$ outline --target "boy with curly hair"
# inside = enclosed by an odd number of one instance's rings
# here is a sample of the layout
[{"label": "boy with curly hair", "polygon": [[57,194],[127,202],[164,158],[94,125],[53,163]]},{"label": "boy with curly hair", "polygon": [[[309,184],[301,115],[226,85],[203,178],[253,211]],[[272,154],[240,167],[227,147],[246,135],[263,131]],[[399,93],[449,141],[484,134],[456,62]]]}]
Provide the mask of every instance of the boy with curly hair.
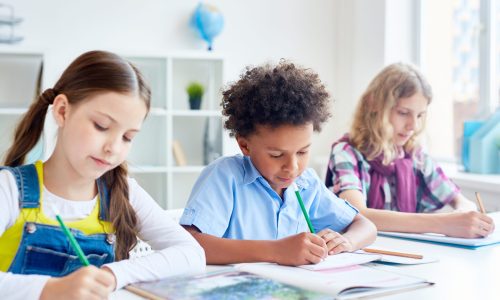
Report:
[{"label": "boy with curly hair", "polygon": [[[247,69],[240,79],[223,92],[223,115],[227,117],[225,126],[236,139],[243,154],[218,159],[205,168],[195,184],[180,222],[197,240],[205,250],[208,264],[223,264],[249,262],[273,262],[285,265],[299,265],[319,262],[328,255],[357,250],[373,242],[376,235],[375,226],[344,200],[340,199],[327,189],[312,169],[307,169],[312,136],[330,116],[328,109],[329,95],[316,73],[282,60],[277,66],[265,65]],[[316,234],[309,232],[308,225],[299,205],[292,183],[297,185]]]}]

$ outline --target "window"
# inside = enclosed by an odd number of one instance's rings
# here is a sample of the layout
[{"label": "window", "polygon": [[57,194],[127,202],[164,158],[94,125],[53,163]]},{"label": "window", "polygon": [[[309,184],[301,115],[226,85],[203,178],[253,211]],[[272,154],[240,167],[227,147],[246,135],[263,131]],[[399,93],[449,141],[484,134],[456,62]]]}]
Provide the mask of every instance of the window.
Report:
[{"label": "window", "polygon": [[467,120],[474,120],[487,118],[500,105],[500,59],[496,59],[500,53],[500,0],[445,0],[439,1],[421,0],[421,52],[420,59],[422,70],[429,80],[433,88],[434,94],[433,102],[429,108],[429,118],[426,132],[429,151],[435,157],[451,161],[459,161],[463,128],[463,122]]}]

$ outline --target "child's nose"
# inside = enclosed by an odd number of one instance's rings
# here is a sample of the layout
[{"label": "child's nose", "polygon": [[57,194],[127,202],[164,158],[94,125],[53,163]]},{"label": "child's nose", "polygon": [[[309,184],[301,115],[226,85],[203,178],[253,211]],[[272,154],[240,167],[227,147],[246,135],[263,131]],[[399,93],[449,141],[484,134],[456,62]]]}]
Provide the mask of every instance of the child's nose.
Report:
[{"label": "child's nose", "polygon": [[119,150],[120,140],[119,138],[115,137],[110,137],[106,142],[104,146],[104,151],[107,153],[115,153]]},{"label": "child's nose", "polygon": [[417,117],[410,117],[409,121],[407,122],[406,127],[409,130],[413,130],[417,127],[417,123],[418,123]]},{"label": "child's nose", "polygon": [[286,166],[285,164],[285,169],[289,171],[295,171],[299,169],[298,161],[297,157],[293,155],[287,161]]}]

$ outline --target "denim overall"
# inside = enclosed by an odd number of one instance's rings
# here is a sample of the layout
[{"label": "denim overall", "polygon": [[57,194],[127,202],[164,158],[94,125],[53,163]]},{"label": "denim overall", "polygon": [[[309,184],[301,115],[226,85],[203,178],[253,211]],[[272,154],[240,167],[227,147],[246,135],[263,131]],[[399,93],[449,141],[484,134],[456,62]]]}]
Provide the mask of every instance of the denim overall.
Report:
[{"label": "denim overall", "polygon": [[[12,168],[8,167],[0,167],[0,169],[7,169],[14,175],[19,191],[20,214],[14,225],[6,230],[0,238],[0,248],[5,249],[0,251],[0,271],[4,271],[19,274],[35,274],[48,275],[56,277],[64,276],[83,266],[70,245],[69,241],[56,221],[45,216],[42,209],[43,167],[41,161],[34,164]],[[114,231],[106,216],[109,205],[109,196],[104,181],[98,178],[97,183],[99,195],[98,203],[89,217],[82,220],[65,223],[75,237],[90,263],[98,267],[106,263],[114,261]]]}]

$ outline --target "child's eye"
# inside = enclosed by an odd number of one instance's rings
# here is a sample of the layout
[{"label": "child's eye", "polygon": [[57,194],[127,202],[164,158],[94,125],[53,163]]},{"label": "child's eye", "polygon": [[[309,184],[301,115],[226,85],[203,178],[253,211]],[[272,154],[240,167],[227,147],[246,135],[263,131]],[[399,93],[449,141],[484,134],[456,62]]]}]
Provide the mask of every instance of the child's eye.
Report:
[{"label": "child's eye", "polygon": [[400,111],[398,113],[403,116],[409,115],[408,114],[408,112]]},{"label": "child's eye", "polygon": [[309,152],[305,151],[299,151],[298,154],[299,155],[301,156],[306,154]]},{"label": "child's eye", "polygon": [[279,158],[283,155],[281,154],[271,154],[269,155],[273,158]]},{"label": "child's eye", "polygon": [[104,127],[95,122],[94,121],[94,126],[97,130],[101,131],[105,131],[107,128]]},{"label": "child's eye", "polygon": [[133,139],[126,136],[123,136],[123,140],[126,142],[131,142],[132,140]]}]

